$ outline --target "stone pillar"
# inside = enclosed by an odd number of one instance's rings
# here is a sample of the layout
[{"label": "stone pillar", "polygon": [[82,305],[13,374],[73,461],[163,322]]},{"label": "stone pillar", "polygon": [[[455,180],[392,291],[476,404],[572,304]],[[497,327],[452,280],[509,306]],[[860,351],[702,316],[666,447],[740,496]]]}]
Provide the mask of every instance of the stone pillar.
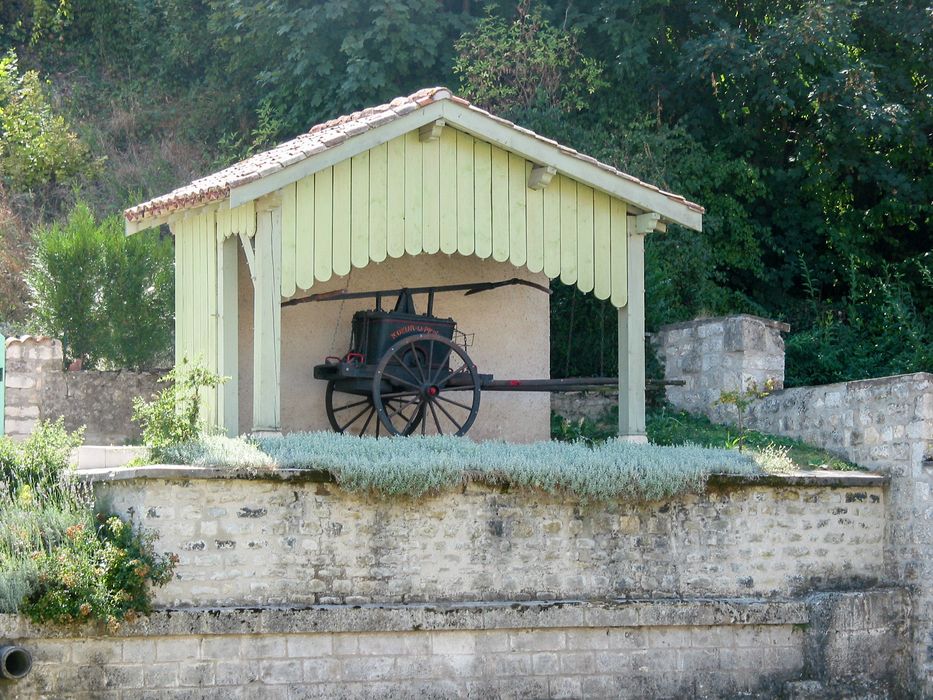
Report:
[{"label": "stone pillar", "polygon": [[5,434],[16,440],[22,440],[29,436],[42,416],[42,397],[46,387],[63,382],[63,349],[60,341],[46,337],[23,336],[6,339],[5,350],[6,354],[4,424]]},{"label": "stone pillar", "polygon": [[655,337],[659,358],[665,366],[665,379],[684,381],[683,386],[668,386],[666,392],[668,401],[677,408],[707,415],[715,421],[730,418],[727,408],[713,405],[724,391],[745,391],[752,381],[760,388],[770,379],[774,381],[776,390],[784,387],[784,342],[781,334],[789,331],[788,324],[749,315],[734,316],[704,319],[662,326]]}]

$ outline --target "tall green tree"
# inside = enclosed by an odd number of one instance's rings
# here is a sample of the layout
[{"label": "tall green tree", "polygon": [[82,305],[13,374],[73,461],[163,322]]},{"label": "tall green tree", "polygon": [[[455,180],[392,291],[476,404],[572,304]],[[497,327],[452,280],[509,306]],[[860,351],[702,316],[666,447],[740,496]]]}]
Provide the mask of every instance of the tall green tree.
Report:
[{"label": "tall green tree", "polygon": [[114,367],[141,368],[167,358],[172,342],[174,292],[172,243],[161,240],[156,229],[128,237],[124,235],[121,217],[113,216],[98,222],[86,204],[79,202],[64,223],[56,223],[38,231],[32,264],[25,274],[31,300],[32,322],[36,331],[62,339],[66,360],[81,359],[87,367],[99,364]]}]

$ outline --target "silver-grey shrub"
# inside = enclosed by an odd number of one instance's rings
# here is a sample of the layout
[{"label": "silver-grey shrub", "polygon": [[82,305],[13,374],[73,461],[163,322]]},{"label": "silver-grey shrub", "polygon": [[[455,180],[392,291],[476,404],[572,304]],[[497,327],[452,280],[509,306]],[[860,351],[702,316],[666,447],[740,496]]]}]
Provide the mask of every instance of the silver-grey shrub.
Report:
[{"label": "silver-grey shrub", "polygon": [[552,494],[571,493],[586,501],[648,501],[664,499],[681,493],[702,491],[710,474],[761,475],[761,471],[752,459],[738,451],[690,446],[655,446],[612,441],[592,447],[582,443],[542,442],[524,445],[499,442],[474,442],[466,439],[441,436],[394,438],[359,438],[330,433],[293,433],[280,437],[264,437],[253,440],[214,437],[177,449],[178,464],[247,468],[312,469],[331,472],[344,489],[393,496],[420,496],[473,481],[488,484],[508,484],[513,487],[540,489]]}]

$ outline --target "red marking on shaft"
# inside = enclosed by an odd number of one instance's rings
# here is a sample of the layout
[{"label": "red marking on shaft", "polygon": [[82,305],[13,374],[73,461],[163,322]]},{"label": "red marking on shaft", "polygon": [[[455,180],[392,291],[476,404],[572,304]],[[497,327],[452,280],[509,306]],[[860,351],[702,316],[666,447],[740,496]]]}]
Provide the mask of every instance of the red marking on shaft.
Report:
[{"label": "red marking on shaft", "polygon": [[509,386],[513,386],[513,387],[522,385],[520,384],[522,383],[518,380],[510,380],[509,382]]}]

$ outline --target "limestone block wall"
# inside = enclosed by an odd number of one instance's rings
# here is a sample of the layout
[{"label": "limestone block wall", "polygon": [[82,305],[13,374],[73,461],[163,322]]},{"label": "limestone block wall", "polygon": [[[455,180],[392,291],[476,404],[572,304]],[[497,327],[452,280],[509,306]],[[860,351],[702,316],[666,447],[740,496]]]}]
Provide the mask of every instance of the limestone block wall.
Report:
[{"label": "limestone block wall", "polygon": [[176,579],[157,591],[158,604],[169,607],[399,603],[431,601],[707,596],[790,596],[806,591],[874,583],[884,579],[884,479],[869,475],[777,478],[763,482],[727,479],[704,493],[651,504],[581,504],[578,500],[525,491],[510,492],[476,485],[420,499],[366,497],[345,491],[334,484],[307,480],[307,473],[288,473],[276,478],[223,478],[227,473],[197,468],[145,467],[85,472],[101,504],[159,534],[159,548],[180,556]]},{"label": "limestone block wall", "polygon": [[6,358],[5,395],[5,433],[18,440],[28,437],[38,420],[55,420],[62,416],[69,431],[85,426],[85,443],[95,445],[139,443],[139,427],[131,421],[133,397],[150,397],[162,388],[158,381],[164,373],[156,371],[134,372],[122,370],[114,371],[64,371],[62,346],[59,340],[46,337],[7,338],[5,345]]},{"label": "limestone block wall", "polygon": [[662,326],[654,339],[659,357],[665,368],[665,379],[680,380],[684,382],[683,386],[670,386],[666,388],[667,399],[674,405],[694,413],[706,414],[715,421],[730,415],[730,408],[713,405],[724,391],[745,391],[753,381],[760,388],[770,379],[774,381],[777,388],[782,388],[784,379],[784,345],[782,334],[789,331],[788,324],[749,315],[703,319]]},{"label": "limestone block wall", "polygon": [[301,610],[257,609],[160,612],[111,636],[94,627],[42,629],[9,615],[0,616],[0,636],[34,652],[35,671],[21,682],[0,681],[0,695],[25,700],[44,698],[260,698],[267,699],[411,697],[540,698],[789,697],[911,697],[903,662],[904,593],[896,588],[820,595],[794,601],[708,600],[474,604],[470,605],[322,607]]},{"label": "limestone block wall", "polygon": [[886,557],[895,579],[914,587],[913,616],[913,651],[917,666],[916,671],[927,695],[933,697],[933,532],[933,373],[917,373],[906,375],[812,387],[792,388],[775,394],[750,407],[749,425],[762,431],[795,437],[837,452],[853,462],[889,475],[891,480],[886,516]]}]

